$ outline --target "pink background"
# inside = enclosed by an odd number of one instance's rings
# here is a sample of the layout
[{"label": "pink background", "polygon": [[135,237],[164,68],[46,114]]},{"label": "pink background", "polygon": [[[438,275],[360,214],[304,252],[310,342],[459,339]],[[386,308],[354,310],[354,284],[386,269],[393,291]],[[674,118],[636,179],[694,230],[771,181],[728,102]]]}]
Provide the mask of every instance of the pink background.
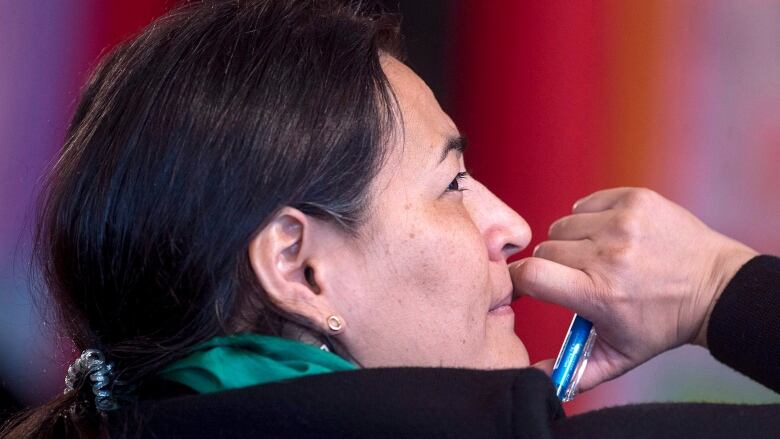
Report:
[{"label": "pink background", "polygon": [[[713,227],[768,253],[780,254],[780,1],[570,1],[463,0],[452,10],[449,55],[445,72],[452,89],[449,100],[452,116],[471,141],[466,167],[529,221],[535,234],[530,249],[545,238],[549,223],[568,212],[573,201],[595,190],[611,186],[648,186],[687,207]],[[31,307],[26,262],[32,195],[44,169],[59,147],[80,86],[101,52],[133,33],[176,2],[157,0],[128,1],[64,0],[53,2],[0,0],[0,350],[0,379],[23,402],[40,401],[60,391],[65,365],[72,355],[67,340],[57,339]],[[571,413],[627,402],[704,400],[757,402],[780,401],[780,397],[717,363],[702,349],[687,347],[667,353],[619,379],[581,396],[566,408]],[[524,298],[516,303],[517,329],[534,361],[555,356],[572,314],[565,309]]]}]

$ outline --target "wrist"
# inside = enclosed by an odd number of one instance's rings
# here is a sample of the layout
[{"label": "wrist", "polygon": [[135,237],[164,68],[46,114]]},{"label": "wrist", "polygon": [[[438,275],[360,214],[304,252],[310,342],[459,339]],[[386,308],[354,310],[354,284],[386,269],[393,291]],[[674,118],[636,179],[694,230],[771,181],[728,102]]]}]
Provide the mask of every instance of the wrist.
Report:
[{"label": "wrist", "polygon": [[747,246],[738,242],[729,239],[727,243],[718,252],[713,264],[710,276],[711,281],[707,292],[710,299],[705,301],[707,307],[704,309],[702,322],[693,341],[694,344],[707,348],[707,331],[709,324],[709,320],[715,305],[723,292],[742,266],[754,257],[759,255],[759,253]]}]

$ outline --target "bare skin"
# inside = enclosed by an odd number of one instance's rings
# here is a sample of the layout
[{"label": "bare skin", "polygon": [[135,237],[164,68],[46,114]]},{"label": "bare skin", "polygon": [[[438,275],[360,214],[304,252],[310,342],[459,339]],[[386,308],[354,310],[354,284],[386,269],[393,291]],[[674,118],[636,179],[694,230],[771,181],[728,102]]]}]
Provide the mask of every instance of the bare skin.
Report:
[{"label": "bare skin", "polygon": [[[709,228],[688,211],[648,189],[618,188],[597,192],[575,203],[572,215],[560,219],[550,226],[549,239],[535,249],[533,256],[514,263],[510,269],[517,292],[565,306],[593,321],[599,336],[587,368],[580,383],[581,389],[586,390],[620,375],[659,354],[688,342],[707,347],[706,330],[712,308],[728,282],[743,264],[758,254],[753,250]],[[551,359],[543,365],[548,371],[552,365]]]},{"label": "bare skin", "polygon": [[355,239],[331,223],[306,216],[293,208],[284,208],[250,244],[249,256],[258,279],[273,300],[287,310],[304,316],[327,332],[327,316],[339,315],[345,326],[336,336],[356,361],[364,367],[397,366],[445,366],[487,369],[527,367],[528,357],[525,347],[514,332],[514,315],[510,306],[513,290],[506,259],[528,245],[531,233],[527,223],[475,179],[459,174],[465,171],[462,154],[457,149],[447,150],[443,146],[460,134],[451,119],[443,112],[427,85],[406,66],[388,55],[383,57],[383,67],[398,101],[403,130],[399,124],[389,146],[389,157],[371,185],[369,214]]}]

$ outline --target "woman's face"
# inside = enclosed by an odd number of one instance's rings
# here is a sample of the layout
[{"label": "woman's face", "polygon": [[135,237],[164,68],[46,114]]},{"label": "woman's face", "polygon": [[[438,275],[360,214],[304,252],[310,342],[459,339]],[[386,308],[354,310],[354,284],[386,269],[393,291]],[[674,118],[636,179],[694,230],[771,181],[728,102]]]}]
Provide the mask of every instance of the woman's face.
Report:
[{"label": "woman's face", "polygon": [[335,311],[345,322],[345,330],[337,336],[357,361],[366,367],[389,366],[441,366],[487,368],[523,367],[528,365],[527,351],[514,332],[514,313],[509,305],[513,290],[505,260],[529,244],[531,233],[528,225],[520,216],[470,176],[457,178],[465,170],[462,154],[455,147],[459,134],[453,122],[442,110],[427,85],[406,66],[392,57],[384,56],[383,67],[399,103],[405,129],[391,145],[388,160],[372,184],[367,222],[360,228],[362,239],[344,239],[333,249],[331,263],[336,265],[339,276],[332,286],[334,293],[329,299]]}]

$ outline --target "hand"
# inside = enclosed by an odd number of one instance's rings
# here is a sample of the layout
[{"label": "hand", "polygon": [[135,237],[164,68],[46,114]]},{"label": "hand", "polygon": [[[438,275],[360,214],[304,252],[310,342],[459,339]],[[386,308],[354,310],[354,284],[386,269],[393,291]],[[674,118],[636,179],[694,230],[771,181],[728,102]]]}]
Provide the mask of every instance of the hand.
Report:
[{"label": "hand", "polygon": [[[583,391],[616,377],[663,352],[686,343],[695,343],[706,347],[706,327],[713,305],[728,282],[743,264],[756,255],[755,251],[709,228],[688,211],[648,189],[618,188],[597,192],[575,203],[572,215],[559,219],[550,227],[549,238],[535,249],[532,257],[515,262],[509,267],[516,292],[568,307],[594,323],[598,337],[579,387]],[[536,367],[552,367],[544,363]]]}]

